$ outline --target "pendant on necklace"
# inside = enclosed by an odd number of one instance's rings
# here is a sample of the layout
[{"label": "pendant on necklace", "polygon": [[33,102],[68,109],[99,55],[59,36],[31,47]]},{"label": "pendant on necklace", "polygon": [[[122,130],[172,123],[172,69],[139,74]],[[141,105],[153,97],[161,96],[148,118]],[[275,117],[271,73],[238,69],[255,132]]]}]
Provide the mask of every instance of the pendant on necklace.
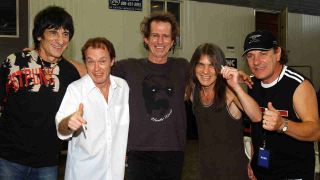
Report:
[{"label": "pendant on necklace", "polygon": [[48,74],[45,74],[45,78],[48,82],[51,78],[52,77]]},{"label": "pendant on necklace", "polygon": [[45,68],[44,71],[46,81],[50,81],[51,80],[51,76],[50,69]]}]

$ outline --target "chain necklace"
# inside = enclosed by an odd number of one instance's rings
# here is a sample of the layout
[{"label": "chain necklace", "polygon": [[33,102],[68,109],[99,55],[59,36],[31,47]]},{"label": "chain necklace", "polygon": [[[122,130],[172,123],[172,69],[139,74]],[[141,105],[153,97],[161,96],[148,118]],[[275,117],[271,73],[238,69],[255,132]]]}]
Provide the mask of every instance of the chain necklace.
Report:
[{"label": "chain necklace", "polygon": [[42,70],[43,75],[44,73],[44,77],[46,81],[46,85],[50,84],[50,82],[52,79],[52,75],[55,68],[58,64],[61,59],[61,58],[55,63],[50,63],[50,66],[49,67],[45,67],[44,62],[44,60],[39,56],[42,66],[41,70]]}]

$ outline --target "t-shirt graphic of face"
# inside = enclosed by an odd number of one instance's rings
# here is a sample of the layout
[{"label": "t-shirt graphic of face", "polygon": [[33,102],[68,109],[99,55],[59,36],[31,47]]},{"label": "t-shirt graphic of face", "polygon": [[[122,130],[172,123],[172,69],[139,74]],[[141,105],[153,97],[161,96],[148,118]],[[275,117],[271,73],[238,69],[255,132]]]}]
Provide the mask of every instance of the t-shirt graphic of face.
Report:
[{"label": "t-shirt graphic of face", "polygon": [[172,107],[170,102],[170,98],[173,96],[174,92],[174,87],[172,83],[167,75],[150,75],[146,76],[143,82],[143,95],[146,108],[147,112],[150,117],[150,121],[151,120],[155,122],[160,122],[165,120],[171,116],[172,112]]}]

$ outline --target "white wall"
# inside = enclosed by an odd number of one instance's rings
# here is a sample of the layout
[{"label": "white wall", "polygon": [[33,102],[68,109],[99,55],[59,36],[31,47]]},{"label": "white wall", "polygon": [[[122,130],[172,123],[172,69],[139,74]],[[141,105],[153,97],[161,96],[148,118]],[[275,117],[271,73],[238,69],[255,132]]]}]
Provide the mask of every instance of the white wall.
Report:
[{"label": "white wall", "polygon": [[[50,5],[57,5],[63,7],[73,16],[75,29],[75,34],[65,54],[65,55],[73,58],[77,60],[81,60],[81,48],[85,41],[89,38],[100,36],[103,36],[112,41],[116,49],[117,59],[120,59],[128,57],[139,57],[143,55],[144,49],[143,51],[142,40],[139,31],[139,25],[143,17],[147,15],[147,11],[137,12],[133,11],[113,10],[108,9],[108,0],[29,0],[30,18],[30,28],[33,28],[32,22],[35,15],[42,9]],[[144,1],[144,5],[143,10],[148,9],[147,5]],[[30,43],[32,43],[32,37],[30,33]]]},{"label": "white wall", "polygon": [[[318,16],[305,15],[301,14],[289,13],[288,18],[288,48],[289,52],[288,54],[289,60],[288,65],[303,66],[307,65],[312,67],[312,74],[313,72],[312,80],[317,90],[320,84],[320,75],[319,77],[320,62],[320,17]],[[305,68],[301,68],[300,67],[301,71],[308,70]]]},{"label": "white wall", "polygon": [[[146,52],[142,45],[142,39],[139,30],[139,26],[144,16],[149,15],[149,0],[142,1],[144,6],[142,12],[115,10],[108,9],[108,0],[45,0],[29,0],[30,10],[30,27],[33,27],[32,22],[35,15],[40,10],[49,5],[56,5],[64,7],[74,18],[75,30],[75,34],[65,55],[73,58],[79,60],[81,59],[80,49],[86,40],[91,37],[100,36],[104,36],[110,39],[115,45],[117,55],[117,59],[121,59],[131,57],[146,57]],[[226,50],[226,46],[232,46],[236,48],[232,51],[226,51],[228,57],[239,58],[240,68],[242,64],[241,56],[243,39],[246,34],[254,29],[254,21],[253,10],[249,8],[244,8],[232,6],[220,5],[209,3],[201,3],[193,1],[182,1],[182,16],[181,20],[182,28],[182,47],[177,49],[173,55],[183,57],[190,59],[194,50],[200,43],[209,42],[217,44],[224,50]],[[32,37],[30,33],[30,46],[32,43]]]},{"label": "white wall", "polygon": [[[114,10],[108,9],[108,0],[29,0],[30,17],[30,32],[33,26],[32,22],[36,13],[47,6],[53,4],[64,7],[74,18],[75,30],[75,34],[65,55],[77,60],[81,60],[81,55],[80,50],[85,41],[89,38],[99,36],[104,36],[111,40],[115,46],[118,60],[130,57],[146,57],[146,52],[142,44],[142,39],[139,30],[139,25],[143,18],[149,14],[149,0],[143,0],[143,11],[139,12],[134,11]],[[243,69],[247,67],[241,57],[243,42],[246,34],[254,30],[255,26],[254,9],[250,8],[209,3],[204,3],[193,1],[185,0],[181,2],[182,8],[181,26],[182,32],[182,47],[177,49],[173,55],[190,59],[194,50],[200,43],[209,42],[219,45],[224,51],[227,57],[238,58],[238,68]],[[320,65],[319,61],[320,41],[320,17],[299,14],[289,13],[288,18],[288,37],[289,65],[311,65],[313,68],[313,81],[317,89],[320,83],[320,79],[318,70]],[[32,37],[30,33],[29,37],[30,46],[32,43]],[[227,46],[234,47],[234,50],[228,50]]]},{"label": "white wall", "polygon": [[[185,1],[184,6],[184,18],[183,31],[184,33],[182,39],[183,43],[183,47],[180,53],[184,57],[190,59],[195,48],[201,43],[208,42],[219,45],[225,53],[227,57],[238,59],[238,67],[243,69],[245,65],[241,57],[243,50],[243,43],[245,36],[255,28],[254,10],[250,8],[232,6],[209,3],[203,3],[192,1]],[[232,50],[227,50],[228,45],[235,48]]]}]

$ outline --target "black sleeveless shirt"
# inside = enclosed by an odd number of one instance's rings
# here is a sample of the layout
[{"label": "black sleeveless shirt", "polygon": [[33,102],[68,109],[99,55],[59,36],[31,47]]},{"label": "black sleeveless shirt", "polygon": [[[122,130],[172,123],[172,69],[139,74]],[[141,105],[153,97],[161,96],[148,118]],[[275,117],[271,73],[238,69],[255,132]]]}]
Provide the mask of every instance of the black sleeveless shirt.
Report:
[{"label": "black sleeveless shirt", "polygon": [[[254,150],[253,160],[252,160],[251,165],[257,178],[260,179],[295,179],[299,178],[306,179],[313,179],[315,157],[314,153],[313,142],[300,141],[282,133],[278,133],[275,131],[267,131],[263,130],[261,122],[257,123],[251,123],[252,133],[252,139]],[[279,78],[267,86],[263,87],[260,81],[254,78],[254,85],[252,89],[249,89],[249,93],[257,102],[262,109],[267,108],[267,103],[272,102],[273,107],[280,111],[283,116],[288,119],[297,122],[301,122],[301,120],[297,117],[293,108],[293,95],[296,89],[305,79],[303,75],[288,67],[284,66]],[[266,141],[266,149],[270,150],[270,155],[269,168],[263,168],[257,165],[258,151],[261,146],[265,135]]]}]

